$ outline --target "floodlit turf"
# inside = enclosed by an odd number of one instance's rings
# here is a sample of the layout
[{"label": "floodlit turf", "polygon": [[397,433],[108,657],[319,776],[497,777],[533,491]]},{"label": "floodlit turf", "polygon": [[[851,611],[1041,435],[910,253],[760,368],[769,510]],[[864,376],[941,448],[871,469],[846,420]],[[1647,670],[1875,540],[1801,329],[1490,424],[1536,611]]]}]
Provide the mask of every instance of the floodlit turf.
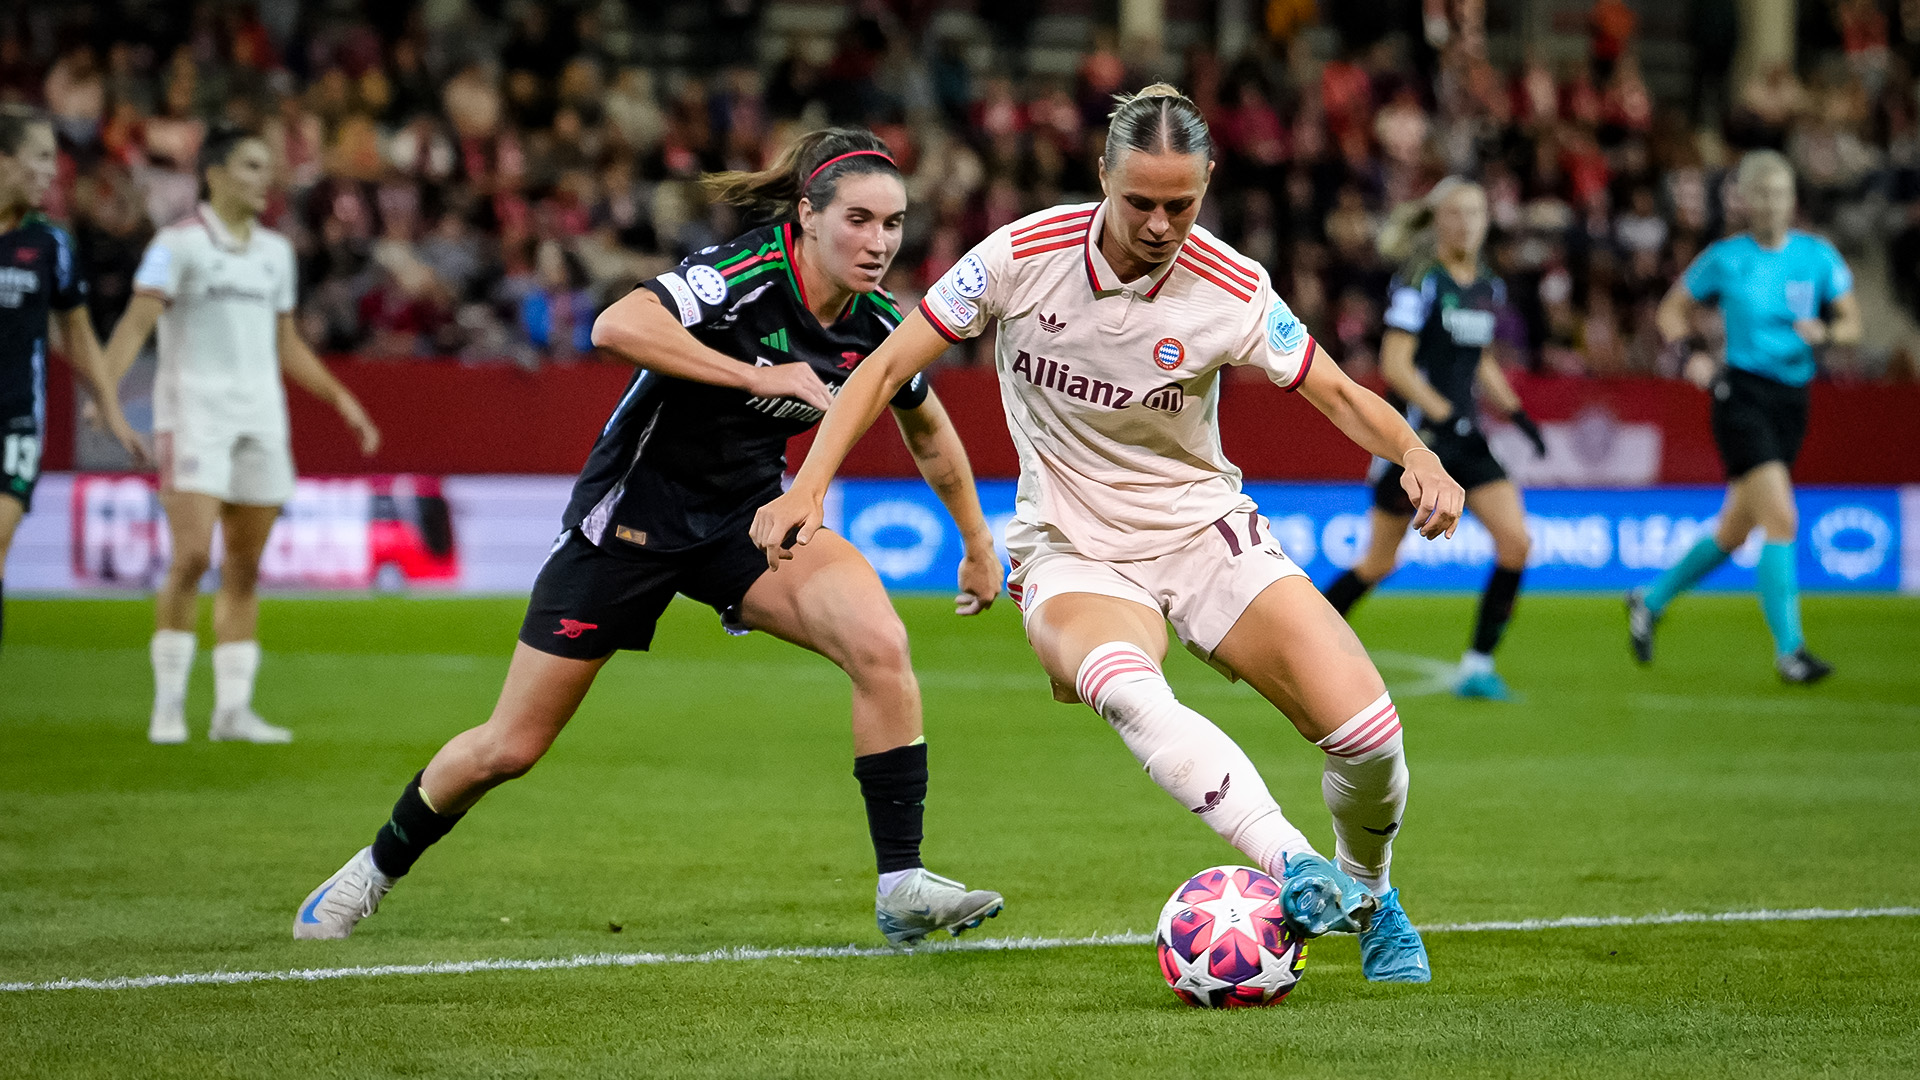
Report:
[{"label": "floodlit turf", "polygon": [[[447,736],[487,715],[523,608],[518,600],[269,601],[259,711],[298,732],[291,748],[205,743],[212,683],[203,646],[188,713],[198,742],[168,749],[146,745],[148,606],[131,602],[11,601],[0,667],[0,982],[752,946],[873,945],[871,856],[850,764],[844,679],[827,662],[763,637],[726,639],[709,610],[676,605],[653,655],[618,658],[545,763],[487,799],[346,943],[293,943],[288,928],[299,899],[372,835],[403,783]],[[1912,1076],[1920,1073],[1920,917],[1431,935],[1435,985],[1385,988],[1363,982],[1350,938],[1316,943],[1301,987],[1280,1008],[1228,1015],[1188,1011],[1163,987],[1146,946],[371,978],[297,983],[0,993],[0,1075],[119,1076],[1154,1076]],[[1468,704],[1431,692],[1433,661],[1453,659],[1468,630],[1470,598],[1386,596],[1363,605],[1357,624],[1398,694],[1415,779],[1395,878],[1420,923],[1920,903],[1920,601],[1809,597],[1809,638],[1840,674],[1814,690],[1780,687],[1751,597],[1690,597],[1671,613],[1652,670],[1632,666],[1616,598],[1526,597],[1501,663],[1522,701]],[[903,600],[925,693],[934,771],[926,853],[934,870],[1006,892],[1009,909],[985,934],[1069,937],[1149,929],[1165,896],[1187,873],[1237,856],[1143,778],[1120,742],[1087,709],[1053,705],[1009,607],[964,621],[917,597]],[[1239,737],[1308,836],[1329,846],[1316,752],[1266,705],[1176,650],[1170,667],[1185,698]]]}]

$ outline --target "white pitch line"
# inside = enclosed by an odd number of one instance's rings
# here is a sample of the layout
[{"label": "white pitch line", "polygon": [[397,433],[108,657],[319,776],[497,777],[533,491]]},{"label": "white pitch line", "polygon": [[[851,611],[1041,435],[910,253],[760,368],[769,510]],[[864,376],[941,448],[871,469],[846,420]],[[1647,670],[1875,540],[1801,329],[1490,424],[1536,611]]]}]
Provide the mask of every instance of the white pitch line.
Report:
[{"label": "white pitch line", "polygon": [[[740,947],[697,953],[599,953],[550,958],[481,960],[269,971],[231,971],[0,983],[0,992],[143,989],[163,986],[226,985],[267,982],[315,982],[335,979],[509,971],[536,971],[791,959],[885,958],[908,954],[891,948],[848,945],[769,948]],[[1782,922],[1920,916],[1920,906],[1841,909],[1812,908],[1717,912],[1684,912],[1629,916],[1574,916],[1552,919],[1431,924],[1421,928],[1426,933],[1521,932],[1549,930],[1709,923]],[[1029,951],[1102,946],[1140,946],[1153,943],[1152,934],[1131,932],[1071,938],[1022,937],[978,939],[962,942],[928,944],[914,951],[921,953]]]}]

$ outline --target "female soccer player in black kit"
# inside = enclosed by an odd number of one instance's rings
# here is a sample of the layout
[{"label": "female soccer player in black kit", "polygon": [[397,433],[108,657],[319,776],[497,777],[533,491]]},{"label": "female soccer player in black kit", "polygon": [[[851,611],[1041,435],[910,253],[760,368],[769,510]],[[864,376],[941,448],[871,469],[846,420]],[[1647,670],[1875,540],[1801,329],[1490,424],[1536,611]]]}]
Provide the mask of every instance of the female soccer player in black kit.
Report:
[{"label": "female soccer player in black kit", "polygon": [[122,415],[115,382],[107,378],[104,358],[85,304],[85,290],[69,235],[37,211],[58,170],[56,143],[51,121],[40,112],[18,105],[0,106],[0,633],[4,628],[4,567],[14,534],[30,505],[39,470],[46,420],[46,369],[50,323],[58,317],[66,355],[94,395],[100,420],[140,465],[147,461],[146,449]]},{"label": "female soccer player in black kit", "polygon": [[[1479,427],[1476,388],[1532,441],[1537,454],[1545,456],[1545,442],[1491,353],[1498,304],[1504,302],[1504,285],[1480,259],[1489,219],[1485,193],[1477,184],[1449,176],[1423,199],[1396,212],[1379,239],[1383,255],[1405,261],[1392,286],[1381,352],[1382,373],[1407,418],[1467,492],[1467,508],[1492,533],[1496,565],[1485,586],[1470,649],[1463,655],[1454,688],[1459,696],[1504,699],[1509,691],[1493,668],[1492,655],[1511,616],[1530,548],[1520,493],[1492,454]],[[1400,485],[1401,466],[1376,459],[1370,545],[1366,555],[1327,588],[1326,597],[1342,615],[1396,568],[1399,546],[1415,513]]]},{"label": "female soccer player in black kit", "polygon": [[[919,858],[928,763],[918,686],[910,666],[906,633],[875,572],[851,544],[837,536],[796,551],[797,572],[772,573],[747,531],[757,509],[780,493],[786,441],[818,422],[852,369],[900,323],[901,314],[879,285],[900,245],[907,193],[882,141],[865,130],[829,129],[804,136],[767,171],[709,176],[708,189],[725,203],[782,214],[783,220],[696,254],[608,308],[593,327],[593,342],[640,368],[605,426],[574,489],[562,532],[538,576],[503,690],[489,722],[454,737],[408,785],[373,842],[310,894],[293,921],[296,938],[345,938],[428,846],[446,834],[486,791],[529,770],[551,745],[614,650],[647,650],[658,618],[676,592],[713,606],[731,630],[759,629],[828,657],[851,676],[855,762],[880,872],[875,919],[890,942],[903,945],[942,929],[956,934],[999,912],[1003,898],[927,872]],[[1002,574],[961,441],[937,398],[917,379],[892,399],[894,414],[922,473],[943,500],[965,537],[958,613],[977,614],[998,596]]]}]

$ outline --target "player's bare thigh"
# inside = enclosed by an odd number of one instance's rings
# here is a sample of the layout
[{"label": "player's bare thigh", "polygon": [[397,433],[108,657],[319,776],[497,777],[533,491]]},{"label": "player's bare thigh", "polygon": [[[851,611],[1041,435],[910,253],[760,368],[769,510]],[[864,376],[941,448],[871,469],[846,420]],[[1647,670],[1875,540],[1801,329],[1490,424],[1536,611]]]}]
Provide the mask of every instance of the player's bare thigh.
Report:
[{"label": "player's bare thigh", "polygon": [[217,497],[199,492],[162,488],[158,497],[166,516],[171,543],[171,560],[176,567],[199,568],[192,573],[195,580],[211,561],[213,528],[221,516],[222,504]]},{"label": "player's bare thigh", "polygon": [[1510,569],[1524,569],[1531,542],[1526,529],[1524,505],[1518,487],[1509,480],[1496,480],[1473,487],[1466,494],[1466,508],[1487,528],[1494,541],[1497,564]]},{"label": "player's bare thigh", "polygon": [[0,577],[4,577],[4,564],[17,528],[25,513],[25,505],[10,494],[0,494]]},{"label": "player's bare thigh", "polygon": [[895,640],[904,651],[905,629],[874,569],[850,542],[834,533],[822,529],[807,544],[794,548],[794,557],[756,580],[740,603],[744,624],[840,662],[874,645],[886,644]]},{"label": "player's bare thigh", "polygon": [[1166,622],[1161,611],[1133,601],[1095,593],[1067,592],[1050,595],[1026,619],[1026,634],[1050,681],[1055,699],[1069,704],[1080,701],[1075,686],[1079,671],[1089,652],[1108,642],[1123,641],[1140,647],[1158,663],[1163,661],[1167,648]]},{"label": "player's bare thigh", "polygon": [[826,657],[847,673],[853,683],[852,730],[855,755],[876,753],[912,742],[923,734],[919,688],[912,669],[907,632],[877,575],[865,558],[843,537],[823,530],[794,552],[794,557],[757,579],[740,604],[744,624]]},{"label": "player's bare thigh", "polygon": [[1413,520],[1413,514],[1394,514],[1375,506],[1369,511],[1370,531],[1368,550],[1352,569],[1365,581],[1376,584],[1396,569],[1399,548]]},{"label": "player's bare thigh", "polygon": [[1771,461],[1757,466],[1729,483],[1716,540],[1722,550],[1730,551],[1742,544],[1755,526],[1763,527],[1771,540],[1791,540],[1797,532],[1797,513],[1789,470],[1783,462]]},{"label": "player's bare thigh", "polygon": [[1303,736],[1316,742],[1332,733],[1385,691],[1384,682],[1355,633],[1305,576],[1288,576],[1267,587],[1237,620],[1212,656],[1245,681],[1288,717]]}]

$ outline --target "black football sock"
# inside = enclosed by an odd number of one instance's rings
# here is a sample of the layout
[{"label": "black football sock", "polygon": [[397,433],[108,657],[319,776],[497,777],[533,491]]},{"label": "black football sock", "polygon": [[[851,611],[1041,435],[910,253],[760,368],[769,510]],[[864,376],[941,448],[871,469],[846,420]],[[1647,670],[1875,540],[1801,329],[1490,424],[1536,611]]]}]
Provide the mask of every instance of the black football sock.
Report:
[{"label": "black football sock", "polygon": [[1475,652],[1490,656],[1497,646],[1512,615],[1523,571],[1496,567],[1490,575],[1484,590],[1478,612],[1472,647]]},{"label": "black football sock", "polygon": [[407,785],[394,807],[389,821],[378,832],[373,844],[372,859],[377,869],[387,877],[397,878],[406,874],[424,851],[447,834],[464,815],[441,815],[428,805],[420,790],[423,772],[417,774]]},{"label": "black football sock", "polygon": [[1344,617],[1348,612],[1373,586],[1361,578],[1353,570],[1347,570],[1328,586],[1324,594],[1326,598],[1338,613]]},{"label": "black football sock", "polygon": [[924,741],[873,754],[856,757],[853,769],[865,800],[871,838],[875,851],[879,874],[922,867],[920,849],[923,836],[924,801],[928,785],[927,747]]}]

